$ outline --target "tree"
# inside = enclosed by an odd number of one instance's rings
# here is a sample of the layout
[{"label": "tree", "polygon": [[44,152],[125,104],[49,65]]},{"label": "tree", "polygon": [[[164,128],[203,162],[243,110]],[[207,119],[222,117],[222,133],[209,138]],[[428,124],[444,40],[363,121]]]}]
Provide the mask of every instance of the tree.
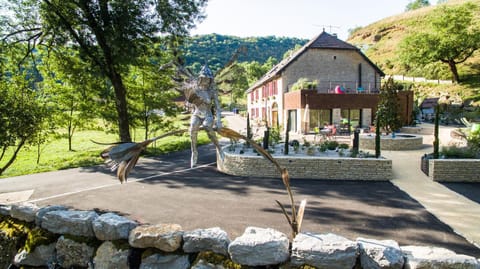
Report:
[{"label": "tree", "polygon": [[21,38],[17,40],[38,40],[52,46],[60,46],[69,45],[79,50],[82,58],[86,63],[96,67],[102,75],[106,77],[114,90],[115,98],[115,106],[118,116],[119,135],[122,141],[131,141],[129,118],[127,106],[127,90],[124,84],[124,78],[128,65],[136,62],[146,48],[152,45],[161,32],[175,36],[184,36],[194,26],[194,22],[202,18],[202,10],[207,0],[161,0],[157,1],[131,0],[127,1],[113,0],[100,1],[96,0],[43,0],[39,2],[30,0],[19,0],[18,6],[27,3],[38,8],[42,21],[29,25],[24,24],[24,28],[10,34],[23,33],[30,33],[28,39]]},{"label": "tree", "polygon": [[413,0],[407,5],[405,11],[409,11],[417,9],[428,6],[430,6],[430,4],[428,0]]},{"label": "tree", "polygon": [[102,86],[104,81],[94,69],[90,68],[81,61],[77,51],[70,48],[55,48],[42,57],[42,63],[39,67],[43,75],[43,80],[41,84],[43,90],[48,99],[48,106],[52,113],[52,121],[56,126],[66,130],[69,151],[73,151],[73,137],[77,131],[83,128],[92,127],[94,123],[93,119],[99,117],[99,95],[98,91]]},{"label": "tree", "polygon": [[14,163],[21,149],[28,144],[34,141],[39,131],[45,115],[45,111],[43,106],[37,102],[36,93],[32,87],[32,82],[25,79],[28,69],[16,71],[10,69],[9,78],[3,78],[0,82],[0,113],[1,117],[0,124],[0,161],[2,164],[0,167],[0,175]]},{"label": "tree", "polygon": [[178,94],[176,91],[172,90],[174,87],[170,74],[158,71],[158,66],[166,63],[171,57],[157,45],[145,52],[139,64],[130,67],[129,76],[125,78],[130,91],[128,96],[130,101],[129,106],[132,122],[134,126],[141,126],[145,129],[144,138],[146,141],[152,133],[160,129],[169,129],[172,125],[162,116],[173,116],[177,110],[173,101]]},{"label": "tree", "polygon": [[426,28],[424,32],[415,33],[406,37],[400,44],[400,57],[403,63],[408,66],[414,65],[425,66],[430,63],[439,62],[447,64],[452,74],[452,82],[460,82],[457,65],[462,63],[471,57],[474,52],[480,48],[480,26],[474,19],[474,15],[478,10],[478,6],[472,3],[467,3],[459,6],[452,6],[442,5],[435,9],[429,20],[431,26]]},{"label": "tree", "polygon": [[244,67],[246,74],[247,78],[249,87],[269,71],[277,62],[276,58],[270,57],[262,64],[257,61],[247,62],[243,62],[239,64]]},{"label": "tree", "polygon": [[399,89],[399,86],[395,84],[393,78],[390,77],[382,86],[380,93],[380,99],[377,108],[376,116],[377,118],[376,122],[385,129],[387,133],[389,133],[398,130],[401,126],[401,122],[398,111],[399,110],[399,106],[397,93]]},{"label": "tree", "polygon": [[246,74],[244,67],[236,62],[235,62],[220,71],[215,77],[215,82],[220,90],[222,94],[230,94],[230,105],[236,104],[238,98],[244,97],[245,90],[248,89],[248,82]]}]

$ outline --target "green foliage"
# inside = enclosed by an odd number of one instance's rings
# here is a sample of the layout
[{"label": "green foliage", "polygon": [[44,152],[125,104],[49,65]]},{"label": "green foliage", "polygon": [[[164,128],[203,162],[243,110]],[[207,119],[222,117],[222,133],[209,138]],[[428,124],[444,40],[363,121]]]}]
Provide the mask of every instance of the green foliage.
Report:
[{"label": "green foliage", "polygon": [[333,140],[328,140],[330,141],[325,141],[325,144],[328,150],[336,150],[338,146],[339,148],[339,143],[337,141]]},{"label": "green foliage", "polygon": [[[215,34],[194,36],[186,40],[183,45],[182,50],[185,51],[184,56],[186,65],[190,67],[193,71],[197,72],[201,69],[201,64],[207,62],[214,73],[218,71],[229,62],[231,57],[240,46],[245,47],[245,53],[240,54],[237,59],[238,62],[252,62],[263,63],[268,62],[268,58],[282,59],[285,52],[297,45],[303,45],[309,40],[295,38],[279,37],[272,36],[264,37],[253,37],[243,38],[232,36],[228,36]],[[260,76],[266,72],[262,72]]]},{"label": "green foliage", "polygon": [[247,73],[244,66],[235,61],[230,65],[219,71],[219,72],[215,77],[215,82],[221,94],[226,94],[230,96],[230,100],[229,102],[231,106],[237,104],[237,99],[242,99],[243,102],[245,90],[249,87]]},{"label": "green foliage", "polygon": [[[20,71],[11,65],[14,59],[10,59],[10,65],[3,70],[8,72],[10,76],[0,80],[0,156],[0,175],[9,167],[14,163],[21,149],[29,144],[33,144],[41,131],[42,124],[46,117],[47,111],[39,97],[34,85],[36,77],[31,77],[31,73],[35,69],[28,65],[20,65]],[[14,149],[9,152],[8,149]]]},{"label": "green foliage", "polygon": [[279,143],[281,139],[280,128],[278,127],[271,127],[269,133],[269,140],[271,144],[277,144]]},{"label": "green foliage", "polygon": [[339,144],[338,148],[341,149],[349,149],[349,145],[345,143],[340,143],[342,144]]},{"label": "green foliage", "polygon": [[173,101],[179,94],[173,89],[175,85],[171,79],[171,70],[167,70],[163,72],[158,72],[158,66],[164,64],[172,58],[157,45],[144,52],[144,53],[139,59],[139,63],[135,65],[130,66],[130,71],[125,77],[126,85],[129,89],[128,96],[129,101],[130,121],[134,127],[139,127],[145,130],[143,138],[145,140],[152,137],[154,132],[171,130],[172,122],[168,120],[168,116],[174,116],[177,111]]},{"label": "green foliage", "polygon": [[306,89],[314,89],[317,87],[318,83],[318,81],[317,80],[311,81],[307,78],[299,78],[293,85],[292,84],[291,91],[294,91]]},{"label": "green foliage", "polygon": [[48,232],[48,231],[34,226],[34,223],[30,223],[22,221],[8,217],[0,217],[0,233],[9,238],[15,239],[16,245],[16,249],[23,249],[29,253],[35,250],[37,246],[49,244],[55,242],[58,237],[52,233]]},{"label": "green foliage", "polygon": [[443,147],[441,151],[441,155],[448,159],[457,158],[457,159],[470,158],[478,158],[478,153],[475,149],[468,147],[462,147],[450,146],[448,147]]},{"label": "green foliage", "polygon": [[[102,164],[103,160],[99,156],[99,152],[105,149],[105,145],[98,145],[92,142],[92,140],[100,142],[114,142],[118,140],[114,134],[107,134],[102,131],[85,130],[77,132],[76,147],[76,151],[70,151],[64,146],[67,142],[66,136],[54,136],[45,144],[45,148],[43,154],[44,156],[39,164],[36,164],[36,150],[30,147],[23,150],[18,156],[17,160],[1,177],[9,177],[70,168],[81,167]],[[157,155],[180,150],[190,149],[190,141],[188,136],[171,136],[159,140],[151,144],[147,149],[145,154],[148,156],[159,156]],[[211,143],[205,132],[199,132],[198,144],[201,145]],[[143,139],[144,130],[140,129],[138,131],[139,139]],[[154,134],[159,135],[160,131]],[[4,163],[0,161],[0,165]]]},{"label": "green foliage", "polygon": [[428,0],[412,0],[406,7],[406,11],[409,11],[417,9],[428,6],[430,6],[430,4]]},{"label": "green foliage", "polygon": [[401,86],[396,84],[391,76],[386,82],[382,84],[382,87],[380,91],[380,98],[377,109],[376,117],[379,121],[381,126],[389,133],[398,130],[401,126],[401,121],[399,117],[398,111],[399,107],[397,93]]},{"label": "green foliage", "polygon": [[469,127],[471,128],[466,131],[466,136],[467,144],[468,148],[472,151],[478,156],[476,157],[480,157],[480,123],[474,123]]},{"label": "green foliage", "polygon": [[25,239],[26,239],[28,232],[32,229],[32,225],[27,223],[27,222],[20,221],[9,217],[4,216],[0,218],[0,230],[2,233],[8,237],[21,237]]},{"label": "green foliage", "polygon": [[269,57],[262,65],[259,61],[255,60],[247,62],[244,62],[238,63],[243,66],[245,70],[248,82],[249,87],[259,79],[273,67],[277,62],[276,58],[272,57]]},{"label": "green foliage", "polygon": [[67,130],[68,146],[69,151],[73,150],[72,141],[76,131],[94,127],[94,122],[90,119],[98,117],[101,106],[98,101],[99,89],[103,89],[104,80],[95,73],[94,70],[85,68],[85,64],[81,59],[76,51],[68,48],[63,48],[52,52],[47,56],[47,52],[41,52],[43,61],[39,68],[43,76],[43,80],[41,84],[44,94],[48,96],[47,103],[51,116],[51,122],[56,129],[63,129]]},{"label": "green foliage", "polygon": [[223,268],[230,269],[247,269],[251,267],[241,265],[235,263],[227,257],[210,251],[205,251],[207,252],[201,252],[197,255],[196,260],[194,263],[195,264],[201,260],[214,265],[219,265]]},{"label": "green foliage", "polygon": [[452,79],[455,83],[459,81],[459,76],[457,68],[457,64],[463,63],[472,56],[474,52],[480,48],[480,24],[474,20],[474,15],[478,10],[478,6],[472,3],[467,3],[457,6],[452,6],[442,5],[436,8],[434,12],[428,17],[429,25],[421,32],[417,32],[407,36],[400,44],[400,57],[403,63],[407,66],[425,66],[432,63],[439,62],[447,64],[452,75]]},{"label": "green foliage", "polygon": [[[118,126],[121,141],[131,141],[130,132],[130,118],[127,100],[127,90],[124,83],[125,72],[129,71],[129,65],[134,65],[142,61],[143,53],[153,46],[159,39],[159,33],[171,34],[177,37],[187,34],[194,25],[194,21],[202,18],[202,8],[206,5],[206,0],[195,0],[187,1],[179,0],[155,2],[138,0],[122,2],[80,2],[71,0],[63,1],[56,0],[44,1],[18,0],[14,4],[16,16],[29,16],[33,19],[23,21],[19,24],[11,23],[19,26],[9,30],[11,35],[4,39],[7,43],[28,42],[27,55],[32,55],[39,38],[53,51],[57,48],[68,46],[78,51],[86,69],[90,67],[94,68],[97,73],[106,79],[113,91],[114,107],[117,113],[116,118]],[[21,9],[25,6],[31,6],[27,12]],[[77,85],[82,85],[80,81],[76,81]]]},{"label": "green foliage", "polygon": [[42,229],[38,227],[36,227],[32,229],[28,233],[24,248],[28,253],[30,253],[35,250],[36,247],[42,245],[47,245],[56,241],[58,237],[54,234],[46,230]]}]

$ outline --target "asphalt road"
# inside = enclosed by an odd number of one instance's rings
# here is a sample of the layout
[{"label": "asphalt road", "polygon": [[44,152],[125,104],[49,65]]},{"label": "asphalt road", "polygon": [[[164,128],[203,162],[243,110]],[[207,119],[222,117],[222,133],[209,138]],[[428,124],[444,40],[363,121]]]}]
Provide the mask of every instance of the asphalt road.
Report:
[{"label": "asphalt road", "polygon": [[[287,222],[275,200],[288,205],[289,199],[281,180],[252,177],[239,177],[222,174],[215,169],[215,149],[210,145],[199,147],[199,166],[191,169],[189,164],[190,150],[163,155],[156,158],[142,158],[130,176],[127,184],[120,184],[114,173],[103,166],[89,167],[10,178],[0,179],[0,193],[34,190],[29,200],[41,206],[58,204],[82,210],[112,211],[143,223],[176,223],[181,225],[185,231],[198,228],[219,227],[227,231],[232,240],[243,233],[247,226],[270,227],[290,235],[290,230]],[[297,204],[304,198],[308,201],[302,228],[303,232],[326,233],[331,232],[353,240],[359,237],[396,240],[401,245],[428,245],[447,248],[459,253],[480,257],[480,250],[457,234],[404,192],[389,182],[326,181],[320,180],[292,179],[292,186]]]}]

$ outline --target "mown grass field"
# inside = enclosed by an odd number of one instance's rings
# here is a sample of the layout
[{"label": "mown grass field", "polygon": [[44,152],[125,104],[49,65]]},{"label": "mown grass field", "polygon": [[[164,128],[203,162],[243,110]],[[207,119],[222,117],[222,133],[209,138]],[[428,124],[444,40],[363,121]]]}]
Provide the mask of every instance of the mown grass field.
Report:
[{"label": "mown grass field", "polygon": [[[114,142],[118,141],[118,136],[114,134],[108,134],[103,131],[87,130],[76,132],[73,138],[72,145],[73,151],[68,151],[68,142],[67,138],[52,137],[49,141],[41,146],[41,152],[39,161],[37,165],[37,146],[32,146],[24,147],[19,153],[16,160],[0,177],[1,178],[17,176],[64,169],[97,165],[103,163],[100,153],[109,146],[96,144],[92,140],[103,143]],[[179,136],[172,136],[163,138],[150,145],[144,155],[148,156],[159,155],[169,152],[171,152],[190,148],[190,139],[188,135],[183,135]],[[205,132],[199,132],[199,144],[203,144],[210,143]],[[138,130],[133,136],[139,141],[142,140],[142,130]],[[4,165],[11,154],[11,151],[6,153],[4,159],[0,162],[0,166]]]}]

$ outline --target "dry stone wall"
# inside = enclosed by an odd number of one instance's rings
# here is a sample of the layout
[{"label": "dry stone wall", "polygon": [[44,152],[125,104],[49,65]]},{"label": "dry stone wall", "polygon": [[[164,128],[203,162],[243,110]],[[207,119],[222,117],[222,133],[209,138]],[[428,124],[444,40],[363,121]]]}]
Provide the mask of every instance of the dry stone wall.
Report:
[{"label": "dry stone wall", "polygon": [[[457,254],[447,249],[424,246],[400,246],[394,240],[379,240],[360,238],[354,241],[335,234],[299,233],[291,243],[285,234],[269,228],[247,227],[243,235],[231,241],[226,232],[219,227],[189,231],[184,231],[180,225],[172,224],[143,225],[113,213],[99,214],[93,211],[69,210],[61,206],[52,206],[40,208],[32,204],[0,205],[0,268],[10,268],[12,264],[19,267],[78,268],[122,269],[133,268],[173,268],[178,269],[197,268],[239,268],[245,266],[256,266],[272,268],[297,268],[304,265],[309,265],[318,268],[394,268],[453,268],[480,269],[480,261],[473,257]],[[14,227],[30,235],[17,235],[16,244],[5,244],[14,241],[8,227]],[[45,235],[33,245],[31,244],[33,231]],[[56,236],[47,241],[46,232]]]},{"label": "dry stone wall", "polygon": [[[291,178],[325,179],[332,180],[361,180],[384,181],[389,180],[393,178],[392,167],[392,161],[387,159],[334,157],[290,157],[276,156],[275,159],[281,166],[287,168]],[[279,173],[276,167],[262,157],[249,155],[231,154],[226,151],[223,161],[217,161],[217,167],[219,171],[227,174],[239,176],[251,176],[268,177],[272,178],[279,177]]]},{"label": "dry stone wall", "polygon": [[442,182],[480,182],[480,175],[479,171],[480,167],[480,160],[476,159],[430,159],[429,162],[429,176],[432,180]]},{"label": "dry stone wall", "polygon": [[[398,137],[393,138],[390,136],[382,136],[380,145],[382,150],[390,150],[394,151],[409,150],[416,150],[421,148],[423,144],[423,137],[421,136],[407,137],[409,138],[397,136]],[[360,149],[364,149],[375,150],[375,136],[370,134],[365,135],[360,135],[359,144]]]}]

